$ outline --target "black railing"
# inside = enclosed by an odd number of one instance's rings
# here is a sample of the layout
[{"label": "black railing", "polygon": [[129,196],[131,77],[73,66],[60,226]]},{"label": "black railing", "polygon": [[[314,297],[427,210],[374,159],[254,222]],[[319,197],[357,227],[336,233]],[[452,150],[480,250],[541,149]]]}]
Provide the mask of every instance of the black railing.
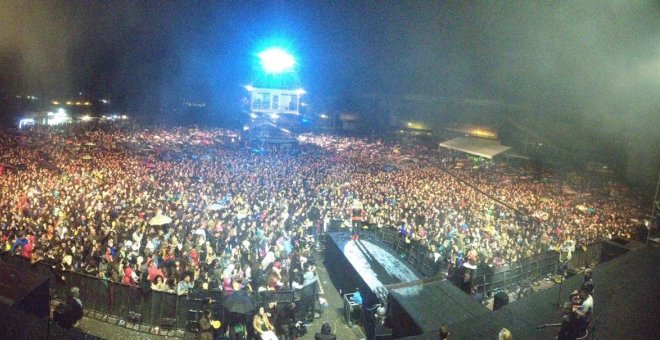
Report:
[{"label": "black railing", "polygon": [[[513,288],[539,279],[550,274],[556,274],[559,266],[559,254],[554,251],[547,251],[498,268],[487,266],[479,266],[472,274],[472,286],[478,293],[486,293],[503,289],[509,290]],[[441,258],[436,261],[432,252],[429,248],[414,240],[408,241],[394,228],[375,228],[374,232],[377,239],[382,241],[396,251],[404,256],[410,265],[425,277],[433,277],[439,273],[439,269],[447,266],[446,260]],[[598,242],[584,247],[577,247],[569,263],[569,268],[578,270],[592,265],[599,262],[603,242]],[[459,269],[448,273],[451,281],[460,286],[464,276],[464,271]]]},{"label": "black railing", "polygon": [[381,240],[397,252],[404,255],[406,262],[410,265],[425,277],[431,277],[437,275],[440,269],[447,264],[441,259],[435,260],[434,256],[428,247],[423,245],[416,241],[412,240],[408,242],[395,228],[374,228],[374,232],[376,239]]},{"label": "black railing", "polygon": [[[149,290],[145,291],[139,286],[132,286],[101,279],[81,273],[69,271],[58,271],[52,267],[41,262],[31,264],[29,260],[21,257],[6,255],[1,259],[6,263],[29,270],[50,278],[51,284],[51,298],[64,300],[71,287],[78,287],[84,308],[88,312],[95,312],[101,319],[122,325],[135,324],[166,329],[193,330],[202,315],[202,305],[208,303],[210,308],[223,318],[225,316],[222,304],[223,296],[233,293],[219,290],[200,290],[181,296],[172,293]],[[248,292],[252,297],[258,306],[264,306],[271,302],[288,303],[296,303],[296,317],[300,320],[309,320],[314,316],[317,297],[317,282],[296,290],[289,290],[254,292]]]}]

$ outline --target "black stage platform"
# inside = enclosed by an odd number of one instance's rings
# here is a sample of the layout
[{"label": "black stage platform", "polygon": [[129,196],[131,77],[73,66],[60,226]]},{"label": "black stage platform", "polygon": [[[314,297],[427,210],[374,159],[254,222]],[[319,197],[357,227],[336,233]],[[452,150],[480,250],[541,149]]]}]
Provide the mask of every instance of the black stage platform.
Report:
[{"label": "black stage platform", "polygon": [[[660,302],[660,249],[651,246],[647,246],[628,253],[596,267],[593,272],[595,286],[593,324],[595,328],[595,339],[658,339],[660,329],[658,300]],[[557,305],[557,300],[560,286],[554,286],[508,305],[499,310],[456,323],[447,325],[453,339],[496,339],[501,328],[508,328],[512,333],[514,339],[553,339],[559,329],[555,328],[536,329],[539,325],[557,323],[561,322],[561,313]],[[562,286],[561,303],[568,301],[568,295],[581,285],[582,279],[579,275],[565,281]],[[434,330],[420,336],[411,337],[411,339],[437,339],[437,333],[442,321],[438,320]],[[438,305],[438,309],[424,311],[432,316],[444,307]]]},{"label": "black stage platform", "polygon": [[328,234],[326,249],[325,265],[334,281],[335,287],[345,293],[354,292],[358,287],[366,303],[370,302],[377,303],[379,299],[386,298],[387,293],[383,286],[403,283],[418,280],[418,275],[395,253],[385,244],[377,240],[369,233],[364,233],[359,241],[352,241],[350,233],[342,232],[333,232]]},{"label": "black stage platform", "polygon": [[438,329],[438,325],[446,325],[455,324],[491,313],[492,312],[447,280],[424,283],[420,283],[401,288],[390,289],[389,312],[393,333],[395,338],[431,332]]}]

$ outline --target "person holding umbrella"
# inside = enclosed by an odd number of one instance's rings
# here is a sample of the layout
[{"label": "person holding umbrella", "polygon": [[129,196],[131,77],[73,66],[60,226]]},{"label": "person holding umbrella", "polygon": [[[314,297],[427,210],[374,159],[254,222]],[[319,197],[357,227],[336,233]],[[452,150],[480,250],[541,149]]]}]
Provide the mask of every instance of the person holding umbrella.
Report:
[{"label": "person holding umbrella", "polygon": [[254,316],[253,323],[254,330],[256,335],[258,335],[261,340],[276,340],[278,339],[274,331],[274,327],[271,323],[267,314],[265,311],[264,307],[260,307],[257,314]]}]

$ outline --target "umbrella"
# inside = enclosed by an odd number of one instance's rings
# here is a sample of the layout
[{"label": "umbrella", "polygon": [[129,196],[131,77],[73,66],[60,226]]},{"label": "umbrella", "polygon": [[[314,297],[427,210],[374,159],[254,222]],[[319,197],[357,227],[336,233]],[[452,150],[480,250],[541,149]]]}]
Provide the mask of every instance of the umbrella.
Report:
[{"label": "umbrella", "polygon": [[149,220],[149,225],[155,226],[159,226],[168,224],[172,222],[172,220],[170,217],[163,215],[158,215]]},{"label": "umbrella", "polygon": [[215,211],[220,210],[224,208],[224,205],[219,204],[215,203],[216,204],[212,204],[208,206],[207,205],[207,210],[211,211]]},{"label": "umbrella", "polygon": [[90,155],[86,155],[81,158],[84,160],[91,160],[92,158],[92,156]]},{"label": "umbrella", "polygon": [[241,291],[235,291],[225,296],[223,300],[223,306],[225,310],[232,313],[243,314],[248,314],[256,309],[256,303],[252,297],[247,292]]}]

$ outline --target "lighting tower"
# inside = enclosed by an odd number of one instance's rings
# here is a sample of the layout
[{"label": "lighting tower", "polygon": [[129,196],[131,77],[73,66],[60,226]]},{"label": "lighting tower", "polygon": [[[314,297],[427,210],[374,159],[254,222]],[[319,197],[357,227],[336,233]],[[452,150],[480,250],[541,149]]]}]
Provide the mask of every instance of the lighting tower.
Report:
[{"label": "lighting tower", "polygon": [[259,79],[254,83],[245,87],[248,93],[248,123],[243,127],[245,138],[248,142],[277,143],[294,143],[296,139],[295,133],[299,130],[301,98],[306,92],[297,84],[297,77],[295,73],[296,59],[282,48],[274,47],[265,50],[257,55],[259,59]]}]

